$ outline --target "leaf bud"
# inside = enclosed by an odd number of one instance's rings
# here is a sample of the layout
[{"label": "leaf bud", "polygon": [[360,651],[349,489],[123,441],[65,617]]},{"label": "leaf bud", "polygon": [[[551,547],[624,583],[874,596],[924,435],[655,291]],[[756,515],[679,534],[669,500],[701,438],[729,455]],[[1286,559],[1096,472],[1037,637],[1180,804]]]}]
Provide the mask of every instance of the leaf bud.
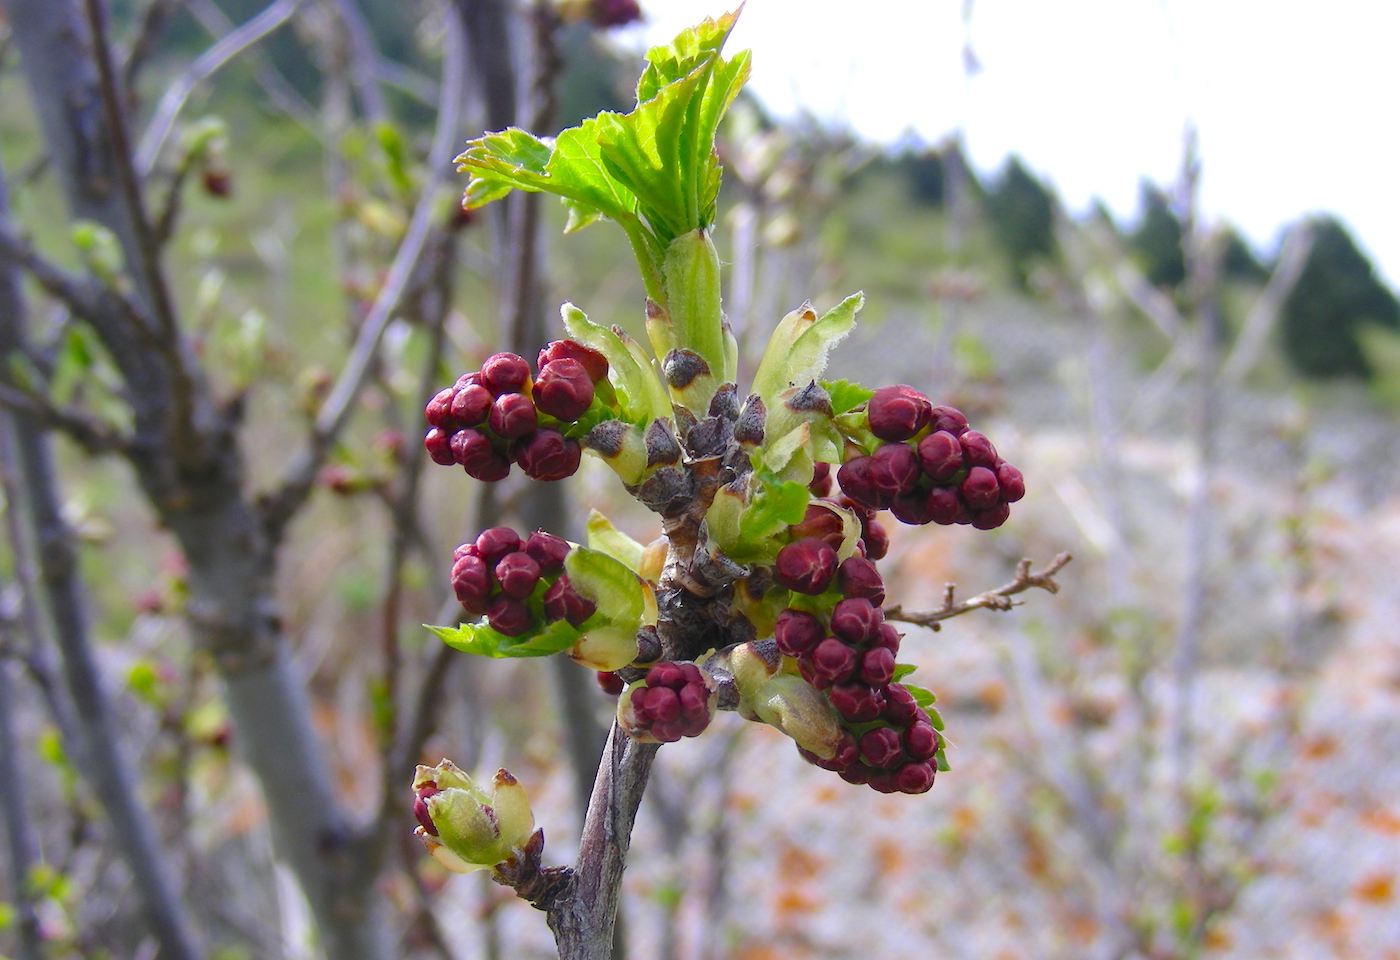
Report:
[{"label": "leaf bud", "polygon": [[583,364],[567,357],[550,362],[542,367],[533,387],[534,401],[539,410],[564,422],[575,422],[586,412],[593,401],[595,393],[594,384]]},{"label": "leaf bud", "polygon": [[904,441],[910,439],[927,425],[932,416],[932,405],[925,395],[909,386],[901,384],[876,390],[867,403],[867,415],[871,432],[878,438],[888,441]]},{"label": "leaf bud", "polygon": [[517,780],[504,769],[498,771],[489,790],[485,790],[455,764],[445,760],[435,767],[418,766],[412,783],[415,794],[414,813],[419,825],[415,831],[435,860],[453,872],[464,873],[494,866],[514,858],[529,842],[534,832],[534,822],[527,795]]},{"label": "leaf bud", "polygon": [[819,691],[800,677],[789,674],[777,674],[767,681],[748,702],[760,720],[776,728],[794,740],[799,747],[824,760],[838,760],[849,735],[843,730],[828,701]]},{"label": "leaf bud", "polygon": [[825,592],[830,585],[838,565],[837,552],[830,545],[814,538],[807,538],[784,546],[778,553],[774,567],[774,577],[779,584],[793,591],[810,595],[816,595]]}]

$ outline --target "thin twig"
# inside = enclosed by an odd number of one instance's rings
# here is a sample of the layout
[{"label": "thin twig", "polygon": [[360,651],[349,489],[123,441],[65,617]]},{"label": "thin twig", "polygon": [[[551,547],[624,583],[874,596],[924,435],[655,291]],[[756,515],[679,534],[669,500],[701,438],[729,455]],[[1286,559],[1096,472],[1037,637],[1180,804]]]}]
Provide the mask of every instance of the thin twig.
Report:
[{"label": "thin twig", "polygon": [[274,542],[311,489],[321,465],[347,423],[353,405],[367,379],[381,339],[415,270],[432,228],[438,192],[445,180],[458,131],[461,105],[465,97],[465,41],[459,28],[448,29],[448,40],[438,120],[428,158],[428,175],[405,235],[340,374],[314,420],[311,440],[287,471],[279,489],[262,500],[264,521]]},{"label": "thin twig", "polygon": [[130,438],[99,419],[76,410],[61,408],[43,395],[23,390],[0,382],[0,405],[20,414],[31,417],[44,427],[60,430],[90,453],[97,454],[126,451],[130,445]]},{"label": "thin twig", "polygon": [[[271,61],[263,50],[255,48],[249,53],[254,66],[254,76],[275,107],[298,123],[314,136],[319,136],[316,121],[316,112]],[[236,27],[213,0],[187,0],[189,11],[211,37],[217,39],[233,31]]]},{"label": "thin twig", "polygon": [[979,594],[965,601],[955,602],[955,584],[946,584],[943,605],[936,610],[925,612],[906,611],[898,604],[885,609],[885,618],[935,628],[939,622],[978,609],[1009,610],[1020,604],[1012,600],[1013,596],[1033,588],[1039,588],[1051,593],[1058,593],[1059,585],[1052,577],[1073,559],[1071,554],[1064,552],[1059,554],[1041,571],[1031,572],[1031,559],[1022,559],[1018,564],[1014,580],[1000,587]]},{"label": "thin twig", "polygon": [[128,108],[134,112],[137,108],[136,90],[140,72],[149,59],[171,19],[183,4],[185,0],[148,0],[141,14],[140,21],[132,41],[123,60],[122,72],[123,86],[128,96]]},{"label": "thin twig", "polygon": [[16,904],[16,941],[19,960],[41,960],[41,932],[30,875],[32,867],[39,862],[40,846],[29,811],[25,787],[27,783],[15,729],[13,710],[15,706],[14,691],[8,659],[0,656],[0,808],[3,808],[8,844],[9,879],[11,894]]},{"label": "thin twig", "polygon": [[158,105],[154,115],[140,139],[135,156],[136,167],[145,175],[149,176],[179,114],[195,87],[287,22],[304,0],[274,0],[262,12],[220,39],[203,53],[167,88]]}]

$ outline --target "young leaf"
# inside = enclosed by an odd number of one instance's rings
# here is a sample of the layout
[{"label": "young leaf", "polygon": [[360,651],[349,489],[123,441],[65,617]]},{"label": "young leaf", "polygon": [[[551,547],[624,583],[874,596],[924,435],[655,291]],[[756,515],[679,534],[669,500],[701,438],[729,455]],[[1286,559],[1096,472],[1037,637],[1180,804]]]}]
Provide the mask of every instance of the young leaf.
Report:
[{"label": "young leaf", "polygon": [[759,393],[771,410],[775,406],[777,396],[787,388],[807,383],[819,377],[825,367],[830,350],[854,328],[855,316],[864,303],[863,293],[855,293],[819,317],[809,303],[790,313],[781,321],[770,338],[754,378],[753,391]]},{"label": "young leaf", "polygon": [[895,682],[903,681],[901,680],[916,671],[916,666],[909,664],[896,664],[892,679]]},{"label": "young leaf", "polygon": [[561,314],[566,331],[572,339],[604,354],[609,362],[608,378],[619,396],[625,419],[634,424],[649,424],[653,419],[669,417],[672,413],[665,389],[648,359],[635,342],[615,328],[611,329],[592,322],[584,313],[571,303],[561,305]]},{"label": "young leaf", "polygon": [[465,623],[456,628],[442,626],[424,625],[433,633],[450,646],[461,651],[494,658],[546,656],[569,648],[577,642],[580,636],[579,631],[563,620],[548,624],[521,637],[508,637],[492,629],[484,619],[477,623]]},{"label": "young leaf", "polygon": [[614,558],[632,570],[639,570],[642,563],[643,545],[622,531],[616,528],[608,518],[596,510],[591,510],[586,523],[589,548],[605,554]]},{"label": "young leaf", "polygon": [[921,687],[910,684],[903,684],[920,707],[927,710],[936,702],[936,696],[933,692]]},{"label": "young leaf", "polygon": [[839,416],[848,412],[857,406],[869,400],[875,392],[856,383],[843,379],[836,381],[821,381],[821,385],[826,389],[831,399],[834,415]]},{"label": "young leaf", "polygon": [[811,494],[805,484],[795,481],[784,481],[768,471],[754,471],[751,482],[750,502],[740,521],[740,536],[744,542],[754,544],[769,540],[786,526],[802,522]]}]

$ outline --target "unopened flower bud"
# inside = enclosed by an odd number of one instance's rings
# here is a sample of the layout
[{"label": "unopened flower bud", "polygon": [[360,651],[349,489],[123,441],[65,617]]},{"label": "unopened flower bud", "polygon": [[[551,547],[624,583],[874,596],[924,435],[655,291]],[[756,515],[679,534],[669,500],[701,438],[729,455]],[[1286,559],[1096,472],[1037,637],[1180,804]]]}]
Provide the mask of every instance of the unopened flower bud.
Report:
[{"label": "unopened flower bud", "polygon": [[456,388],[451,403],[451,413],[453,418],[465,426],[475,427],[486,421],[492,407],[493,399],[491,392],[478,383],[470,383]]},{"label": "unopened flower bud", "polygon": [[871,456],[867,472],[868,480],[883,496],[886,503],[897,497],[914,490],[922,473],[919,457],[913,448],[905,443],[886,443],[877,448]]},{"label": "unopened flower bud", "polygon": [[951,480],[964,465],[963,449],[959,439],[950,432],[941,430],[929,434],[918,443],[918,453],[923,471],[937,484],[945,483]]},{"label": "unopened flower bud", "polygon": [[820,498],[829,496],[832,488],[831,464],[819,461],[814,464],[813,477],[808,486],[814,495]]},{"label": "unopened flower bud", "polygon": [[846,682],[854,674],[858,659],[858,652],[838,638],[828,637],[815,647],[811,655],[810,668],[814,676],[814,685],[822,688]]},{"label": "unopened flower bud", "polygon": [[574,359],[560,358],[543,366],[533,388],[534,401],[539,410],[561,421],[570,422],[576,421],[586,412],[593,401],[595,393],[594,384],[583,364]]},{"label": "unopened flower bud", "polygon": [[911,387],[903,384],[877,389],[867,404],[867,414],[871,432],[878,438],[888,441],[902,441],[910,439],[928,423],[932,415],[932,405],[926,396]]},{"label": "unopened flower bud", "polygon": [[931,764],[924,762],[907,763],[898,769],[893,775],[893,785],[896,791],[907,794],[915,795],[927,792],[933,785],[935,778],[935,770]]},{"label": "unopened flower bud", "polygon": [[468,611],[474,614],[480,614],[484,612],[491,590],[491,581],[489,569],[479,556],[465,555],[454,561],[451,573],[451,584],[457,598]]},{"label": "unopened flower bud", "polygon": [[507,393],[500,396],[493,402],[488,419],[489,426],[497,435],[507,440],[515,440],[534,432],[538,423],[538,415],[534,404],[529,397],[518,393]]},{"label": "unopened flower bud", "polygon": [[619,696],[627,686],[616,671],[595,671],[595,675],[600,688],[605,693],[611,696]]},{"label": "unopened flower bud", "polygon": [[888,508],[894,494],[879,487],[871,476],[871,456],[858,456],[845,462],[838,470],[837,481],[845,495],[858,504],[870,510]]},{"label": "unopened flower bud", "polygon": [[603,354],[584,345],[571,340],[560,340],[549,343],[538,355],[537,364],[542,371],[548,364],[561,359],[571,359],[582,364],[591,380],[595,384],[607,377],[609,369],[608,361]]},{"label": "unopened flower bud", "polygon": [[927,717],[918,705],[913,696],[903,685],[897,682],[892,682],[884,689],[885,705],[882,717],[895,726],[905,728],[920,716]]},{"label": "unopened flower bud", "polygon": [[888,534],[880,522],[872,519],[865,526],[862,541],[865,546],[865,557],[870,560],[878,561],[887,555],[889,544]]},{"label": "unopened flower bud", "polygon": [[883,620],[883,611],[868,599],[863,597],[844,598],[834,606],[830,622],[833,635],[853,645],[866,645],[874,640],[878,629]]},{"label": "unopened flower bud", "polygon": [[523,551],[517,551],[507,555],[498,562],[494,569],[495,578],[500,584],[503,593],[507,596],[521,600],[528,598],[533,591],[540,578],[540,566],[530,555]]},{"label": "unopened flower bud", "polygon": [[852,723],[861,723],[873,721],[880,717],[886,706],[884,692],[858,680],[833,685],[828,692],[831,703],[845,720]]},{"label": "unopened flower bud", "polygon": [[582,451],[578,442],[564,437],[559,431],[545,428],[537,430],[517,446],[515,454],[516,461],[525,473],[533,479],[541,481],[555,481],[564,479],[576,473],[580,464]]},{"label": "unopened flower bud", "polygon": [[785,609],[778,615],[774,631],[774,639],[780,651],[787,656],[796,657],[806,656],[825,638],[826,634],[820,620],[810,613],[793,609]]},{"label": "unopened flower bud", "polygon": [[869,559],[853,556],[844,560],[838,568],[837,577],[838,589],[847,597],[863,597],[878,607],[883,603],[885,592],[883,581],[874,563]]},{"label": "unopened flower bud", "polygon": [[491,628],[508,637],[518,637],[528,631],[535,621],[527,602],[502,594],[498,594],[489,601],[486,610],[486,615]]},{"label": "unopened flower bud", "polygon": [[445,466],[453,465],[456,461],[451,445],[452,435],[440,428],[434,426],[426,434],[424,438],[424,446],[430,457],[435,463]]},{"label": "unopened flower bud", "polygon": [[961,436],[968,428],[968,421],[965,415],[955,407],[939,405],[933,408],[930,423],[931,431],[946,431],[956,436]]},{"label": "unopened flower bud", "polygon": [[492,568],[508,554],[518,551],[522,546],[520,538],[514,530],[504,525],[486,529],[478,535],[474,544],[478,554],[487,565]]},{"label": "unopened flower bud", "polygon": [[860,680],[875,688],[883,688],[892,680],[896,664],[896,654],[888,648],[876,647],[865,652],[862,656],[858,675]]},{"label": "unopened flower bud", "polygon": [[882,727],[867,732],[860,738],[859,743],[862,758],[876,769],[893,768],[904,756],[898,733],[889,727]]},{"label": "unopened flower bud", "polygon": [[430,426],[446,429],[454,426],[451,422],[450,408],[454,392],[452,388],[446,388],[433,396],[425,406],[425,418]]},{"label": "unopened flower bud", "polygon": [[413,783],[415,795],[414,814],[420,825],[415,831],[435,860],[450,870],[461,873],[488,868],[512,859],[525,847],[534,833],[534,822],[527,795],[517,780],[504,769],[497,772],[489,791],[484,789],[456,765],[444,759],[437,767],[418,766]]},{"label": "unopened flower bud", "polygon": [[987,509],[973,511],[970,523],[975,529],[986,530],[995,529],[1003,524],[1009,518],[1010,508],[1008,503],[999,503]]},{"label": "unopened flower bud", "polygon": [[965,432],[958,438],[968,464],[975,466],[994,468],[999,459],[996,449],[988,438],[980,432],[970,430]]},{"label": "unopened flower bud", "polygon": [[503,352],[492,355],[482,365],[480,373],[481,384],[497,397],[507,393],[522,393],[530,382],[529,364],[521,357],[513,353]]},{"label": "unopened flower bud", "polygon": [[784,546],[778,553],[774,568],[774,577],[779,584],[791,590],[808,595],[816,595],[825,592],[830,585],[838,565],[838,555],[830,545],[814,538],[807,538]]},{"label": "unopened flower bud", "polygon": [[1003,460],[996,468],[997,479],[1000,487],[1002,500],[1007,503],[1017,502],[1024,497],[1026,490],[1024,479],[1020,470]]},{"label": "unopened flower bud", "polygon": [[553,583],[543,596],[543,606],[545,615],[550,621],[565,620],[572,626],[579,627],[596,611],[596,605],[580,596],[572,588],[567,574],[563,574]]},{"label": "unopened flower bud", "polygon": [[1000,488],[995,472],[984,466],[974,466],[958,489],[968,506],[974,510],[985,510],[997,504],[1000,499]]},{"label": "unopened flower bud", "polygon": [[925,761],[933,758],[941,745],[939,736],[933,725],[925,720],[916,720],[905,731],[903,735],[903,744],[905,749],[912,758],[917,761]]},{"label": "unopened flower bud", "polygon": [[537,529],[526,541],[522,548],[539,566],[542,576],[551,576],[563,569],[564,561],[571,548],[569,541]]}]

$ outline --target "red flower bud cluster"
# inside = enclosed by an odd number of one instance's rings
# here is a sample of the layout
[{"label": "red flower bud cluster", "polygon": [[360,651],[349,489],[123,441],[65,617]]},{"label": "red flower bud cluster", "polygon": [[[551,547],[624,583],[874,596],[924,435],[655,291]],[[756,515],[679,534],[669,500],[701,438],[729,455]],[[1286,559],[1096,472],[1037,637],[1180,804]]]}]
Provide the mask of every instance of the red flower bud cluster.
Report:
[{"label": "red flower bud cluster", "polygon": [[673,742],[685,737],[696,737],[708,727],[714,712],[709,689],[702,672],[694,663],[663,662],[650,667],[642,684],[631,691],[630,709],[635,718],[634,729],[628,733],[647,735],[659,742]]},{"label": "red flower bud cluster", "polygon": [[[883,559],[888,549],[888,536],[883,527],[875,518],[875,511],[861,505],[844,496],[836,499],[825,497],[820,501],[809,503],[802,521],[788,527],[788,533],[794,542],[812,538],[822,541],[834,550],[839,550],[844,540],[845,532],[839,514],[823,505],[828,504],[845,508],[853,512],[860,521],[862,530],[859,547],[865,557],[872,560]],[[829,477],[825,485],[830,489]],[[783,584],[791,589],[798,588]]]},{"label": "red flower bud cluster", "polygon": [[[454,553],[451,582],[454,593],[467,611],[477,615],[485,614],[491,627],[501,634],[512,637],[520,636],[537,624],[540,611],[548,622],[566,618],[574,627],[582,624],[594,611],[594,605],[573,592],[563,571],[565,558],[571,548],[567,541],[539,530],[523,540],[509,527],[496,527],[484,531],[474,542],[460,545]],[[542,581],[547,587],[537,600],[536,595]]]},{"label": "red flower bud cluster", "polygon": [[937,754],[942,744],[940,736],[926,713],[902,684],[891,682],[883,689],[883,706],[877,718],[878,726],[871,727],[867,724],[849,732],[850,744],[843,743],[831,759],[823,759],[805,750],[799,751],[809,762],[838,773],[847,782],[867,785],[881,793],[921,794],[930,789],[935,779]]},{"label": "red flower bud cluster", "polygon": [[539,375],[532,379],[527,361],[513,353],[499,353],[487,358],[480,370],[464,375],[452,386],[441,391],[428,402],[424,414],[430,426],[423,443],[432,459],[442,465],[460,464],[470,476],[483,481],[499,481],[509,474],[512,461],[534,480],[558,480],[573,474],[580,463],[581,447],[576,440],[565,437],[560,426],[580,419],[594,402],[596,384],[607,376],[608,361],[599,353],[572,341],[555,341],[542,350],[538,358]]},{"label": "red flower bud cluster", "polygon": [[912,524],[969,524],[981,530],[998,527],[1009,517],[1009,504],[1023,498],[1026,488],[1020,471],[1000,457],[988,437],[968,428],[967,418],[953,406],[933,406],[923,394],[905,385],[878,389],[866,405],[870,431],[883,442],[869,455],[846,460],[836,476],[844,495],[870,510],[890,509],[899,520]]}]

